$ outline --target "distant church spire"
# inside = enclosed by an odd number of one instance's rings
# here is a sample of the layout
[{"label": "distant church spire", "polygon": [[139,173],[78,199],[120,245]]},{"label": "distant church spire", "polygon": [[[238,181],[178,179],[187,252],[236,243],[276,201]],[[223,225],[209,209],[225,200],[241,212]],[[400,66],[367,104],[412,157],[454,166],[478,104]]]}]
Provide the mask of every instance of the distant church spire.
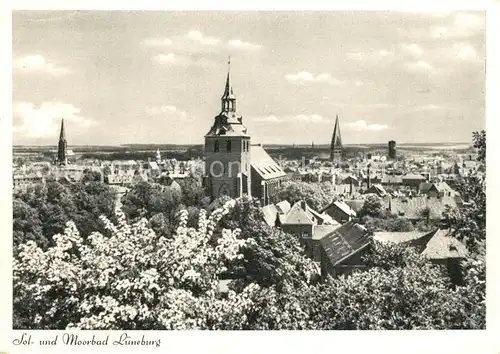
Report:
[{"label": "distant church spire", "polygon": [[227,76],[224,93],[221,99],[221,108],[223,112],[235,112],[236,110],[236,97],[234,96],[233,89],[231,85],[230,72],[230,65],[231,61],[229,56],[228,63],[228,71]]},{"label": "distant church spire", "polygon": [[64,165],[68,164],[67,163],[67,144],[64,125],[64,119],[62,119],[61,124],[60,135],[58,145],[58,163]]},{"label": "distant church spire", "polygon": [[343,149],[341,136],[340,131],[340,127],[338,115],[337,114],[336,118],[333,134],[331,142],[331,155],[330,157],[332,162],[338,162],[342,161],[343,157]]}]

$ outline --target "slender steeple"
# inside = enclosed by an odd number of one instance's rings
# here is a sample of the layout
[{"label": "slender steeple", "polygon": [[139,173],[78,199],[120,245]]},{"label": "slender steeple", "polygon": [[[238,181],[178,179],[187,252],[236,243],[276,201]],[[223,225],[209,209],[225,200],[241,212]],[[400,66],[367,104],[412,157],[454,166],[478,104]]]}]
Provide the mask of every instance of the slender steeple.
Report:
[{"label": "slender steeple", "polygon": [[58,163],[62,165],[66,165],[67,163],[67,144],[64,125],[64,119],[62,119],[61,124],[60,135],[58,145]]},{"label": "slender steeple", "polygon": [[221,98],[221,108],[223,112],[235,112],[236,110],[236,97],[234,96],[233,89],[231,85],[230,72],[230,58],[229,56],[228,63],[228,71],[227,76],[224,93],[222,97]]},{"label": "slender steeple", "polygon": [[331,159],[333,162],[337,162],[342,161],[343,153],[343,149],[341,136],[340,131],[340,127],[338,115],[337,114],[336,118],[333,134],[331,142]]},{"label": "slender steeple", "polygon": [[66,141],[66,138],[64,126],[64,119],[61,120],[61,125],[59,141],[63,140]]}]

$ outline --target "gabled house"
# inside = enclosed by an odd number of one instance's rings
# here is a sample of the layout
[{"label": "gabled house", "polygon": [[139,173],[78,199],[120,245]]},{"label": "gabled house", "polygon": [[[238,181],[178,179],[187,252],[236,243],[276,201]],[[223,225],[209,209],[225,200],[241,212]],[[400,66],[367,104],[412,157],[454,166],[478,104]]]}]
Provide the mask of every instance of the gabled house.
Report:
[{"label": "gabled house", "polygon": [[356,212],[351,209],[349,205],[342,201],[338,200],[339,201],[333,201],[322,210],[321,209],[321,213],[326,213],[339,223],[342,224],[347,222],[351,220],[356,217]]},{"label": "gabled house", "polygon": [[354,222],[349,222],[339,227],[322,237],[320,241],[319,257],[321,265],[321,272],[322,278],[329,276],[336,276],[342,274],[347,274],[356,269],[365,268],[361,258],[369,248],[371,241],[367,231],[364,227]]},{"label": "gabled house", "polygon": [[419,189],[420,193],[432,198],[433,196],[434,198],[453,197],[459,195],[459,193],[452,189],[446,182],[442,181],[442,182],[429,183],[425,182],[420,184]]}]

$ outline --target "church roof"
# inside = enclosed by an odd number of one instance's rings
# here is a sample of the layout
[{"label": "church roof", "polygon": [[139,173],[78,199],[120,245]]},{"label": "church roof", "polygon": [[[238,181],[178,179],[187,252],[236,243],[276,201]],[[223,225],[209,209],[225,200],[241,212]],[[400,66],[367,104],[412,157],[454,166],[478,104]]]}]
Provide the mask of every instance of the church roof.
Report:
[{"label": "church roof", "polygon": [[265,180],[281,177],[288,176],[279,166],[267,153],[261,145],[251,145],[251,167]]}]

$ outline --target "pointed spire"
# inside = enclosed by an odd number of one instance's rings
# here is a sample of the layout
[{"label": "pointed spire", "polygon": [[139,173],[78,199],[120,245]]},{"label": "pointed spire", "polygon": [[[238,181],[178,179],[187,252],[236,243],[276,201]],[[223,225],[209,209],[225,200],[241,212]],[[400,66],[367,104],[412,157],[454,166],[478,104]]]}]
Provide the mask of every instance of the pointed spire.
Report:
[{"label": "pointed spire", "polygon": [[221,103],[222,111],[226,111],[226,112],[230,111],[234,112],[236,109],[236,105],[235,103],[236,99],[234,95],[230,77],[230,58],[229,56],[228,63],[228,70],[225,87],[224,93],[222,97],[221,98]]},{"label": "pointed spire", "polygon": [[331,160],[337,162],[342,160],[343,150],[342,141],[340,131],[340,127],[338,115],[337,114],[335,123],[334,130],[331,142]]},{"label": "pointed spire", "polygon": [[65,141],[66,139],[64,125],[64,117],[61,121],[60,137],[59,139],[60,141],[63,140]]},{"label": "pointed spire", "polygon": [[234,98],[234,96],[233,89],[231,85],[230,72],[230,68],[231,60],[230,62],[230,57],[229,55],[228,64],[228,70],[225,87],[224,93],[222,97],[223,99],[226,98]]}]

